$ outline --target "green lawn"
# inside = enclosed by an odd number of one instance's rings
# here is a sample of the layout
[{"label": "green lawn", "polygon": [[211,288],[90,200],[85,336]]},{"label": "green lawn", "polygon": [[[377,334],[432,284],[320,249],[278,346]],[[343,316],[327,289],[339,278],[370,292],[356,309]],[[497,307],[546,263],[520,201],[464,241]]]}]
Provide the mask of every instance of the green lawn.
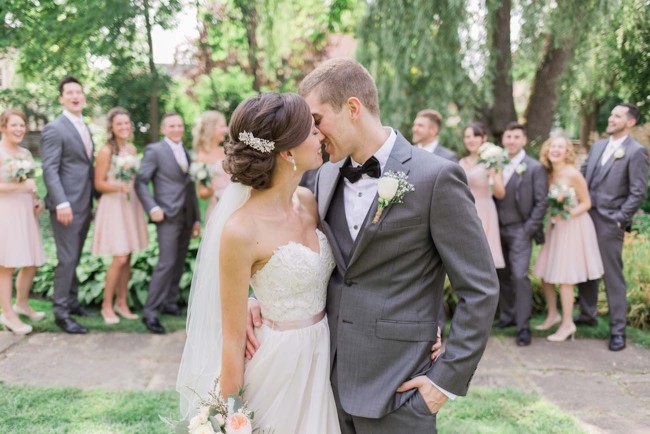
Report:
[{"label": "green lawn", "polygon": [[[71,434],[104,433],[168,433],[172,431],[160,418],[178,418],[178,399],[175,392],[136,392],[65,389],[51,389],[0,385],[0,433],[67,433]],[[495,389],[477,387],[472,389],[467,398],[460,398],[445,405],[437,418],[440,433],[577,433],[582,432],[576,420],[561,411],[552,404],[536,395],[503,388]]]},{"label": "green lawn", "polygon": [[[112,332],[116,331],[123,332],[133,332],[148,333],[148,331],[140,319],[136,320],[131,320],[121,319],[120,323],[115,325],[105,325],[102,316],[92,318],[80,317],[73,317],[81,324],[86,327],[92,332]],[[31,324],[37,332],[61,332],[60,328],[54,322],[50,301],[39,299],[31,299],[30,304],[36,311],[45,311],[47,315],[45,319],[39,322],[31,322],[24,317],[21,317],[25,322]],[[168,315],[161,315],[160,320],[167,330],[169,332],[185,329],[186,316],[177,317]]]}]

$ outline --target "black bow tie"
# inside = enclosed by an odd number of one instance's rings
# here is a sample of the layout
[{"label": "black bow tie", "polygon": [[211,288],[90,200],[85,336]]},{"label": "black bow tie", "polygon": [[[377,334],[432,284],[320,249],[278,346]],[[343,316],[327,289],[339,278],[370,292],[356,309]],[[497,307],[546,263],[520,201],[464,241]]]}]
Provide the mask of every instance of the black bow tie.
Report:
[{"label": "black bow tie", "polygon": [[374,178],[379,178],[381,174],[381,169],[380,164],[376,157],[372,156],[361,166],[353,167],[350,162],[342,167],[341,166],[340,171],[341,175],[348,179],[350,182],[355,183],[361,178],[363,174],[367,175]]}]

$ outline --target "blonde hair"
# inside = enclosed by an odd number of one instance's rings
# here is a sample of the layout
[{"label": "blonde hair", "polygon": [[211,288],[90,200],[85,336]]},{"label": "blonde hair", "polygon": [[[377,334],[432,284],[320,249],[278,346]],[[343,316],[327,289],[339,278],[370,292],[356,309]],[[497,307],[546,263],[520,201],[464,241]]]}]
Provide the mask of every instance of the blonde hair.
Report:
[{"label": "blonde hair", "polygon": [[426,109],[419,111],[416,116],[416,118],[419,117],[423,117],[429,119],[433,124],[437,125],[438,129],[441,129],[442,125],[443,118],[441,114],[437,111],[432,109]]},{"label": "blonde hair", "polygon": [[547,170],[550,174],[553,170],[552,163],[548,160],[548,155],[552,142],[556,140],[562,140],[564,141],[567,153],[565,158],[565,162],[572,165],[575,164],[576,158],[576,154],[574,146],[572,142],[567,137],[561,136],[548,138],[543,144],[540,151],[540,162]]},{"label": "blonde hair", "polygon": [[115,107],[110,110],[107,115],[108,119],[107,128],[107,144],[110,146],[112,154],[119,155],[119,147],[117,143],[117,140],[113,131],[112,126],[114,119],[119,115],[127,115],[130,120],[130,115],[128,111],[121,107]]},{"label": "blonde hair", "polygon": [[300,96],[305,97],[316,90],[321,102],[330,104],[335,111],[339,112],[348,99],[352,97],[358,98],[365,107],[373,114],[379,116],[380,112],[378,98],[378,92],[374,80],[366,68],[355,60],[346,58],[337,58],[324,62],[302,80],[299,89]]},{"label": "blonde hair", "polygon": [[207,151],[213,140],[215,133],[215,128],[218,122],[222,121],[225,122],[226,120],[225,116],[220,112],[216,111],[206,111],[202,113],[192,131],[193,139],[193,148],[198,151],[199,150]]},{"label": "blonde hair", "polygon": [[17,116],[21,118],[25,123],[27,127],[28,120],[26,116],[21,110],[10,108],[3,111],[0,115],[0,128],[5,129],[8,125],[8,123],[11,116]]}]

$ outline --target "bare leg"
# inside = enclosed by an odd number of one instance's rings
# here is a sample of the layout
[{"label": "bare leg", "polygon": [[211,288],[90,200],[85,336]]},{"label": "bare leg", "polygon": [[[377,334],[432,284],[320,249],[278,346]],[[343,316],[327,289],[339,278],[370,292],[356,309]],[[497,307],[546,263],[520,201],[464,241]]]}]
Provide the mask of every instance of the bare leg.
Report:
[{"label": "bare leg", "polygon": [[111,319],[118,319],[113,309],[113,298],[117,290],[121,277],[122,272],[123,274],[124,265],[128,259],[128,255],[126,256],[115,256],[107,271],[103,302],[101,312],[103,317]]},{"label": "bare leg", "polygon": [[560,287],[560,294],[562,309],[562,323],[561,327],[575,328],[573,320],[574,292],[574,286],[570,284],[561,284]]},{"label": "bare leg", "polygon": [[129,308],[127,299],[128,289],[128,285],[130,278],[131,271],[130,266],[130,255],[128,256],[119,280],[116,297],[116,302],[115,304],[123,316],[127,316],[132,313]]},{"label": "bare leg", "polygon": [[2,309],[2,314],[7,322],[12,326],[19,327],[24,325],[12,309],[12,278],[13,268],[0,267],[0,306]]},{"label": "bare leg", "polygon": [[557,298],[555,290],[555,285],[549,283],[542,280],[542,285],[547,306],[548,311],[547,316],[544,322],[540,325],[535,328],[541,330],[547,330],[560,321],[560,315],[557,308]]},{"label": "bare leg", "polygon": [[16,279],[16,306],[22,309],[30,315],[28,316],[32,316],[36,313],[29,305],[29,296],[35,274],[37,269],[33,266],[21,268]]}]

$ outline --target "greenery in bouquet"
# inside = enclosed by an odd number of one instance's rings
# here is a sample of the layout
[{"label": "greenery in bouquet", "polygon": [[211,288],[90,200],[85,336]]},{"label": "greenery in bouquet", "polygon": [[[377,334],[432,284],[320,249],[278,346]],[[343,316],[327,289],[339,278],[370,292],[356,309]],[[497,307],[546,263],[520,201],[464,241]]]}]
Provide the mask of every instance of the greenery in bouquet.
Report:
[{"label": "greenery in bouquet", "polygon": [[553,225],[558,217],[566,220],[571,216],[570,212],[577,204],[577,200],[575,190],[568,185],[560,184],[555,184],[550,187],[547,197],[548,207],[552,223]]},{"label": "greenery in bouquet", "polygon": [[212,182],[212,170],[207,164],[203,162],[195,161],[190,165],[189,170],[190,175],[195,183],[199,183],[205,186],[209,187]]},{"label": "greenery in bouquet", "polygon": [[17,158],[15,159],[9,159],[5,160],[3,165],[5,171],[6,181],[9,182],[21,183],[29,179],[35,179],[37,165],[34,161],[27,159]]},{"label": "greenery in bouquet", "polygon": [[478,163],[485,165],[487,169],[494,168],[497,172],[503,169],[505,165],[509,164],[510,160],[505,149],[490,142],[485,142],[479,149],[479,154]]},{"label": "greenery in bouquet", "polygon": [[[132,181],[137,174],[140,167],[140,160],[138,156],[132,155],[116,155],[112,157],[113,176],[116,180],[128,183]],[[127,199],[130,200],[130,193],[127,192]]]},{"label": "greenery in bouquet", "polygon": [[243,395],[246,388],[241,388],[237,394],[230,395],[226,398],[222,397],[219,391],[219,377],[215,381],[213,389],[209,394],[207,398],[200,401],[197,414],[189,420],[189,424],[185,421],[180,422],[176,428],[176,433],[203,434],[211,434],[215,433],[230,434],[250,434],[254,432],[260,434],[264,433],[258,429],[253,430],[252,423],[255,413],[248,408],[248,402],[244,400]]}]

